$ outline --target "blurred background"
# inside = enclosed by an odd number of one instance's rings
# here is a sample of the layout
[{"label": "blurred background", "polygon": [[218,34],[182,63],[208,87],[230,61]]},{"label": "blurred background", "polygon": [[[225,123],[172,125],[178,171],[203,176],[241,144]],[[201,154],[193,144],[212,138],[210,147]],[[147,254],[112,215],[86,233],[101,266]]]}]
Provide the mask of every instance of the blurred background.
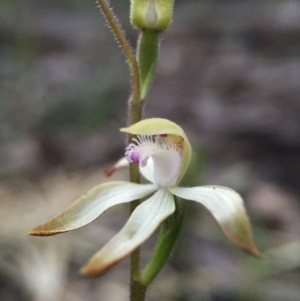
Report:
[{"label": "blurred background", "polygon": [[[267,256],[267,260],[258,260],[245,253],[226,240],[208,212],[196,204],[189,203],[183,229],[168,264],[149,290],[148,300],[171,301],[300,300],[300,217],[299,213],[300,179],[300,2],[285,0],[176,0],[173,25],[170,30],[162,34],[157,75],[152,85],[145,110],[145,117],[166,117],[182,125],[189,137],[194,151],[192,164],[184,181],[187,186],[211,184],[230,186],[242,194],[252,223],[255,240],[260,250]],[[0,301],[111,301],[128,300],[128,259],[100,278],[89,279],[78,276],[78,270],[126,221],[128,210],[126,206],[117,206],[89,225],[75,232],[49,238],[26,237],[26,231],[56,214],[91,187],[107,180],[102,172],[124,154],[125,137],[117,130],[127,122],[126,104],[130,90],[129,71],[122,54],[98,9],[95,1],[65,0],[0,0],[0,294]],[[137,32],[131,28],[128,19],[129,1],[112,0],[111,4],[122,23],[132,44],[136,44]],[[142,248],[146,259],[149,255],[154,242],[153,238]],[[120,171],[112,179],[126,179],[127,171]]]}]

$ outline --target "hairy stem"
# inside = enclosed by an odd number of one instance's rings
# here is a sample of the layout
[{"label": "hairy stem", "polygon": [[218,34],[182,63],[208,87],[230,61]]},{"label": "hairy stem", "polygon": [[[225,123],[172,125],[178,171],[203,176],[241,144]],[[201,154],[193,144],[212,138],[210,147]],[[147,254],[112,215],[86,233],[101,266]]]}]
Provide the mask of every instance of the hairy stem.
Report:
[{"label": "hairy stem", "polygon": [[135,280],[134,279],[131,283],[131,287],[130,290],[131,294],[130,297],[130,301],[144,301],[145,299],[146,291],[147,287],[140,284],[139,281]]},{"label": "hairy stem", "polygon": [[110,26],[112,31],[123,50],[128,61],[131,73],[132,81],[132,96],[130,100],[132,102],[140,102],[140,88],[139,69],[137,61],[133,50],[130,44],[126,38],[125,34],[117,18],[110,7],[107,0],[97,0],[107,21]]},{"label": "hairy stem", "polygon": [[[139,122],[142,118],[143,101],[141,97],[140,78],[140,69],[134,52],[123,31],[117,18],[110,7],[107,0],[97,0],[109,25],[110,25],[111,29],[122,48],[128,61],[131,73],[131,85],[132,87],[131,96],[129,100],[129,119],[128,121],[129,125]],[[130,301],[144,301],[145,299],[146,290],[147,286],[143,285],[139,280],[140,274],[140,249],[138,248],[131,254],[130,275]],[[140,183],[139,167],[135,164],[130,164],[130,181],[134,183]],[[130,212],[131,214],[140,203],[140,200],[131,201]],[[129,142],[132,142],[133,135],[129,135]],[[148,92],[146,91],[143,96]]]}]

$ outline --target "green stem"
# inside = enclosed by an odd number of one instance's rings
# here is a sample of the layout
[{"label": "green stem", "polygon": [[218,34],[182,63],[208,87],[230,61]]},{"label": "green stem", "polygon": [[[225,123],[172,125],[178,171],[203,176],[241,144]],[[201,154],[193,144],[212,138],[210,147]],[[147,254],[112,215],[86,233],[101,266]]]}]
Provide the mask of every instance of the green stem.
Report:
[{"label": "green stem", "polygon": [[[130,300],[133,301],[144,301],[145,299],[146,287],[142,286],[138,280],[139,279],[140,269],[140,248],[137,248],[136,250],[131,253],[130,262]],[[136,182],[134,183],[138,183],[140,179],[139,178],[139,172],[138,165],[134,164],[130,164],[130,180]],[[136,200],[130,203],[130,212],[131,214],[140,203],[140,201]]]},{"label": "green stem", "polygon": [[147,286],[142,285],[138,280],[133,280],[131,281],[130,290],[130,301],[144,301],[145,299]]},{"label": "green stem", "polygon": [[[129,100],[129,126],[138,122],[142,119],[143,100],[147,94],[156,68],[158,52],[158,32],[154,31],[142,31],[139,43],[138,44],[138,62],[130,44],[126,38],[125,34],[111,8],[110,8],[107,0],[97,0],[111,29],[122,48],[128,61],[131,73],[132,94]],[[150,282],[157,274],[161,268],[151,269],[150,273],[146,271],[150,269],[146,267],[144,283],[141,282],[140,257],[140,248],[138,248],[131,254],[130,275],[130,301],[144,301],[147,287]],[[139,167],[135,164],[130,164],[130,181],[134,183],[140,183]],[[130,214],[134,211],[136,207],[140,204],[140,200],[134,200],[130,206]],[[164,252],[157,250],[159,252],[164,253],[163,257],[167,258],[175,241],[168,244],[168,250]],[[129,135],[129,142],[132,142],[133,135]],[[166,239],[170,230],[162,238]]]},{"label": "green stem", "polygon": [[[131,80],[132,92],[129,102],[129,125],[133,124],[141,120],[142,116],[143,101],[141,100],[140,83],[140,76],[138,63],[133,50],[131,46],[126,38],[125,34],[120,25],[117,18],[114,14],[107,1],[105,0],[97,0],[103,12],[106,19],[110,26],[112,31],[123,50],[127,59],[130,68],[132,81]],[[146,287],[140,284],[138,280],[140,269],[140,251],[139,248],[131,253],[130,278],[130,301],[144,301],[145,299]],[[134,164],[130,164],[130,181],[134,183],[139,183],[140,181],[138,165]],[[131,202],[130,212],[131,214],[141,201],[137,200]],[[129,143],[132,140],[133,136],[129,134]]]},{"label": "green stem", "polygon": [[120,44],[123,50],[128,61],[129,66],[131,71],[132,81],[132,93],[131,102],[140,102],[140,86],[139,69],[137,61],[133,50],[130,44],[126,38],[124,31],[123,31],[117,18],[114,14],[108,3],[108,1],[104,0],[97,0],[107,21],[110,26],[113,33]]},{"label": "green stem", "polygon": [[[131,253],[130,260],[130,301],[144,301],[147,287],[143,285],[139,282],[140,268],[140,248],[138,248]],[[142,107],[143,103],[141,101],[140,103],[130,100],[130,116],[129,121],[131,125],[141,120],[142,114]],[[130,163],[130,181],[136,183],[140,183],[139,165]],[[135,200],[130,203],[130,215],[140,203],[140,200]],[[132,142],[133,135],[129,135],[129,142]]]}]

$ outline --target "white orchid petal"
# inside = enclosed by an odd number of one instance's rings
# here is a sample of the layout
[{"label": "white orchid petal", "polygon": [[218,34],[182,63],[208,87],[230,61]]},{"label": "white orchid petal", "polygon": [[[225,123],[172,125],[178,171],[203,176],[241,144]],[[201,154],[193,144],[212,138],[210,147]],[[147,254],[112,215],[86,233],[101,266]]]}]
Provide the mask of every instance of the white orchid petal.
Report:
[{"label": "white orchid petal", "polygon": [[164,148],[164,150],[156,154],[153,154],[152,158],[153,162],[154,179],[154,183],[162,187],[171,186],[175,185],[178,178],[181,166],[182,160],[182,155],[180,154],[180,150],[177,149],[175,145],[170,142],[168,145],[169,147]]},{"label": "white orchid petal", "polygon": [[118,204],[130,202],[136,199],[139,199],[148,195],[156,190],[156,186],[152,184],[141,185],[122,181],[116,181],[114,182],[104,183],[93,188],[74,203],[58,216],[35,228],[29,231],[29,235],[45,236],[54,235],[79,228],[91,222],[108,209]]},{"label": "white orchid petal", "polygon": [[86,266],[82,268],[81,273],[88,275],[98,275],[118,262],[128,255],[145,241],[157,228],[163,220],[164,220],[175,211],[175,203],[172,194],[166,190],[160,189],[150,198],[139,205],[131,215],[128,221],[118,234],[111,239],[101,250],[92,257]]},{"label": "white orchid petal", "polygon": [[153,161],[151,157],[149,157],[148,161],[146,166],[142,167],[140,166],[139,168],[140,172],[144,178],[153,183],[154,183],[154,168]]},{"label": "white orchid petal", "polygon": [[180,182],[186,171],[189,165],[190,160],[191,156],[191,147],[187,137],[185,133],[181,127],[175,123],[169,120],[160,118],[151,118],[149,119],[145,119],[132,125],[129,127],[120,129],[120,131],[141,136],[163,136],[167,135],[167,139],[180,146],[181,150],[183,151],[181,163],[179,173],[176,180],[176,185]]},{"label": "white orchid petal", "polygon": [[134,142],[129,144],[126,150],[125,155],[129,162],[138,163],[142,171],[147,166],[150,158],[153,165],[150,168],[146,169],[146,176],[150,176],[150,171],[152,171],[151,180],[160,187],[173,186],[176,184],[180,172],[182,161],[182,157],[183,147],[182,149],[183,138],[176,137],[176,143],[173,141],[174,137],[169,137],[155,136],[139,135],[133,139]]},{"label": "white orchid petal", "polygon": [[185,199],[195,201],[203,205],[208,209],[219,224],[225,235],[232,241],[249,252],[256,256],[261,257],[261,256],[253,241],[250,223],[241,196],[236,192],[230,188],[219,186],[203,186],[201,187],[185,188],[177,187],[169,188],[170,192],[179,197]]}]

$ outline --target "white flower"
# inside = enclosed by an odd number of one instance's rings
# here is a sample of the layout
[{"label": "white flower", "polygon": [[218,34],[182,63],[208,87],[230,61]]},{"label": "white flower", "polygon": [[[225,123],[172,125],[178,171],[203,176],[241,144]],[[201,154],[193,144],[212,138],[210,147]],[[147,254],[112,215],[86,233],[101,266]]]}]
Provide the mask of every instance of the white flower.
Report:
[{"label": "white flower", "polygon": [[[261,257],[253,241],[249,222],[242,199],[239,194],[230,188],[219,186],[202,186],[190,188],[179,187],[178,184],[184,175],[189,165],[191,154],[191,148],[188,140],[183,130],[177,124],[165,119],[153,118],[144,120],[128,128],[121,129],[122,132],[138,135],[136,139],[127,147],[125,155],[128,161],[139,164],[140,172],[151,183],[147,184],[137,184],[121,181],[109,182],[95,187],[79,199],[62,213],[53,219],[31,230],[28,234],[42,236],[53,235],[79,228],[93,221],[108,209],[118,204],[124,203],[150,196],[136,208],[123,228],[105,245],[96,253],[82,270],[84,274],[97,275],[115,264],[128,255],[150,237],[163,221],[175,212],[175,205],[174,196],[200,203],[207,208],[216,220],[227,237],[235,243],[252,254]],[[123,159],[116,167],[124,165]]]}]

